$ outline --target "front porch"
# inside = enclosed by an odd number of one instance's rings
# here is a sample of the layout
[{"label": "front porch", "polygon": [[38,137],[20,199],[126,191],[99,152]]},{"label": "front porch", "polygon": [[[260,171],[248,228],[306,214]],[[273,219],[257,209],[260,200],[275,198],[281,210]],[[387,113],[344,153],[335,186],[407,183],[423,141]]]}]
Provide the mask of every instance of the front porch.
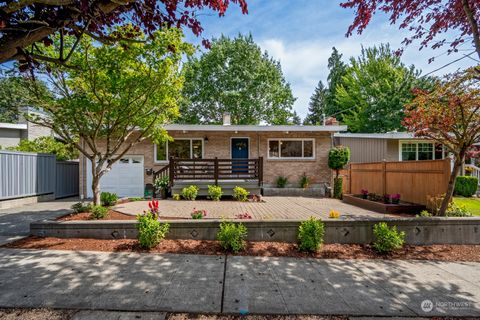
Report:
[{"label": "front porch", "polygon": [[199,187],[199,196],[208,196],[208,185],[220,185],[225,196],[231,196],[233,193],[233,188],[237,186],[245,188],[252,194],[260,194],[263,181],[263,157],[254,159],[182,159],[170,158],[169,163],[159,170],[153,173],[153,182],[158,178],[163,178],[168,177],[170,187],[172,194],[176,193],[180,194],[182,189],[190,185],[195,185]]}]

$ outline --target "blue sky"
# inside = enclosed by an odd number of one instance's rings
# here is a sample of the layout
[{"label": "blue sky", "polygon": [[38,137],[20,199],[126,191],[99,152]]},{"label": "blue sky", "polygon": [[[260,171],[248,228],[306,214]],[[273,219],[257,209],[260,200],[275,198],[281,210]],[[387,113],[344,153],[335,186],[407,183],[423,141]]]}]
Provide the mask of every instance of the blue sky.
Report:
[{"label": "blue sky", "polygon": [[[397,25],[390,25],[386,16],[377,15],[364,33],[360,36],[356,34],[349,38],[345,37],[346,30],[352,21],[354,14],[353,10],[344,9],[339,6],[340,1],[324,0],[247,0],[249,8],[249,15],[242,15],[238,6],[232,5],[224,17],[220,18],[215,13],[201,13],[200,19],[205,30],[201,37],[209,38],[218,37],[222,34],[233,37],[239,33],[246,34],[251,32],[255,41],[275,59],[280,60],[286,80],[291,84],[293,93],[297,100],[294,107],[302,118],[306,115],[309,99],[319,80],[325,81],[328,74],[327,61],[333,45],[343,54],[345,62],[352,56],[358,56],[362,44],[367,47],[389,42],[393,49],[401,48],[401,42],[408,33],[399,30]],[[413,64],[425,74],[461,57],[473,50],[473,45],[465,44],[459,53],[446,55],[446,47],[435,50],[427,49],[418,52],[419,43],[413,43],[403,52],[402,61],[408,65]],[[477,64],[473,60],[466,58],[433,74],[439,75]],[[199,44],[201,39],[187,33],[187,41]],[[437,57],[433,63],[427,63],[430,57]]]}]

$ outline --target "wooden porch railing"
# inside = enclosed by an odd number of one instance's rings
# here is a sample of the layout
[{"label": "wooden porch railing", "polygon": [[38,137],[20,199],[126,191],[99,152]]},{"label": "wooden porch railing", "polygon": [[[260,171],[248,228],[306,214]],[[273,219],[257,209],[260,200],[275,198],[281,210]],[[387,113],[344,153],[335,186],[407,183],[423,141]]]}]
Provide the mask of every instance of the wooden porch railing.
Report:
[{"label": "wooden porch railing", "polygon": [[220,159],[216,158],[212,159],[184,159],[170,158],[169,164],[154,173],[154,179],[168,175],[171,187],[175,180],[214,180],[215,184],[220,180],[238,179],[251,180],[257,180],[260,187],[263,182],[263,157],[256,159]]}]

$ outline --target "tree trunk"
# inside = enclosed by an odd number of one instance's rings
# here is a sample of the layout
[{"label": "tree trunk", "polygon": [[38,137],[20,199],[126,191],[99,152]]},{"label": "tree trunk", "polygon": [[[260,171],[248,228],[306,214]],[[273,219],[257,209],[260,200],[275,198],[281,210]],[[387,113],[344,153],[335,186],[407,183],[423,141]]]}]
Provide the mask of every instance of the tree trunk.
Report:
[{"label": "tree trunk", "polygon": [[94,176],[93,175],[92,182],[93,200],[93,204],[96,205],[100,205],[100,190],[99,183],[100,179],[98,177]]},{"label": "tree trunk", "polygon": [[446,215],[446,211],[451,200],[454,192],[455,182],[458,175],[463,162],[464,156],[459,156],[461,157],[456,158],[454,164],[453,169],[450,176],[446,193],[441,205],[438,215],[440,216],[444,216]]},{"label": "tree trunk", "polygon": [[102,176],[101,172],[101,168],[103,164],[103,162],[97,164],[96,161],[96,157],[94,157],[92,161],[92,184],[93,204],[96,205],[100,205],[100,188],[99,184],[101,176]]}]

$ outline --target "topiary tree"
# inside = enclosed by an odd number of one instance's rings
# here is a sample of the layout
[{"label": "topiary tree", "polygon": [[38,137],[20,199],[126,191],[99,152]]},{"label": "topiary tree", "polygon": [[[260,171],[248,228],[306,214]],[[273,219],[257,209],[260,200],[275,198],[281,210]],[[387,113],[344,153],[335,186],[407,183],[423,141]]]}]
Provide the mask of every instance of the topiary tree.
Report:
[{"label": "topiary tree", "polygon": [[343,178],[339,176],[339,170],[343,168],[350,160],[350,148],[343,146],[338,146],[330,149],[328,157],[328,164],[329,168],[336,171],[336,175],[334,179],[334,197],[340,199],[342,196]]}]

